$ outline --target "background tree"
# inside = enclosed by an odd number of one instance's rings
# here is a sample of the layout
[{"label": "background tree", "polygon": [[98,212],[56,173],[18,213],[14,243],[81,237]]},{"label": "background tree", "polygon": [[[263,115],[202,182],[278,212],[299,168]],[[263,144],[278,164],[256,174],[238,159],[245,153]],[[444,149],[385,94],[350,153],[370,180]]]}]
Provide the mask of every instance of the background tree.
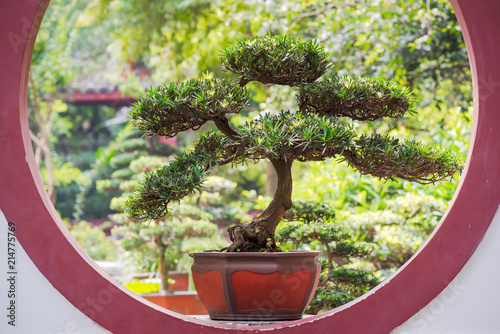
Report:
[{"label": "background tree", "polygon": [[[199,248],[216,248],[225,242],[218,232],[218,226],[210,221],[214,217],[199,206],[186,202],[175,206],[169,214],[159,219],[155,219],[145,226],[140,222],[128,219],[122,212],[112,216],[114,223],[120,225],[112,230],[113,234],[119,237],[119,245],[136,264],[143,270],[149,271],[156,266],[160,274],[160,292],[165,293],[169,292],[169,271],[178,270],[186,271],[190,263],[188,253]],[[141,157],[131,163],[130,168],[138,175],[166,163],[160,157]],[[126,192],[119,197],[115,197],[112,202],[112,208],[118,211],[122,211],[123,203],[130,191],[140,178],[137,177],[121,184],[120,188]]]},{"label": "background tree", "polygon": [[[380,135],[357,135],[352,126],[339,118],[341,116],[364,121],[387,117],[398,118],[411,108],[408,90],[394,82],[333,74],[320,81],[315,81],[330,67],[323,47],[310,40],[303,42],[292,38],[268,36],[237,42],[224,50],[221,60],[222,67],[240,76],[239,85],[226,80],[216,80],[211,77],[158,87],[145,96],[130,114],[136,126],[149,134],[173,136],[181,131],[198,127],[212,119],[220,132],[206,132],[195,145],[193,151],[183,155],[168,166],[148,174],[138,192],[134,194],[126,204],[130,215],[137,218],[156,219],[168,212],[168,204],[200,189],[206,174],[213,166],[265,159],[271,160],[278,176],[277,190],[270,204],[259,217],[251,223],[227,229],[232,242],[227,251],[278,251],[273,235],[277,226],[292,203],[292,178],[291,169],[293,161],[317,161],[338,156],[362,173],[388,179],[398,178],[425,183],[432,183],[453,175],[460,169],[456,156],[444,149]],[[281,84],[299,87],[298,98],[299,112],[284,111],[277,115],[263,115],[240,128],[232,128],[224,114],[239,112],[248,101],[248,92],[242,87],[252,80],[266,84]]]},{"label": "background tree", "polygon": [[365,257],[372,253],[378,246],[373,243],[357,242],[353,240],[354,233],[349,227],[335,221],[335,210],[328,204],[312,201],[294,201],[292,209],[284,215],[285,220],[278,228],[276,233],[277,239],[283,249],[299,249],[308,248],[322,251],[327,258],[321,261],[322,271],[316,292],[308,308],[307,313],[316,314],[321,311],[328,310],[344,304],[355,299],[368,291],[380,282],[372,273],[356,267],[352,260]]},{"label": "background tree", "polygon": [[57,140],[57,133],[68,132],[70,125],[69,121],[58,115],[68,110],[66,104],[61,100],[58,90],[68,83],[74,75],[71,65],[71,55],[72,47],[75,37],[75,23],[82,9],[82,5],[75,1],[68,2],[60,1],[54,1],[48,10],[46,17],[53,17],[50,21],[45,20],[39,32],[34,48],[29,79],[28,107],[30,114],[30,133],[35,152],[35,159],[42,172],[47,191],[52,202],[56,204],[56,186],[64,186],[74,181],[81,184],[89,182],[85,176],[71,164],[56,156],[54,145]]}]

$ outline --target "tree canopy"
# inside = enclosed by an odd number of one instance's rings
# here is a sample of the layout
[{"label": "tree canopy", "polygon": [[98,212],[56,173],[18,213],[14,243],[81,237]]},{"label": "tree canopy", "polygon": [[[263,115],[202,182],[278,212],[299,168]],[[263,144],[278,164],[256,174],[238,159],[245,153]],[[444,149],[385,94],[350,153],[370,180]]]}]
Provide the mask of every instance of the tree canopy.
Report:
[{"label": "tree canopy", "polygon": [[[257,243],[261,247],[271,237],[286,211],[291,207],[292,180],[291,169],[293,161],[313,161],[336,157],[363,173],[386,179],[398,178],[423,183],[432,183],[451,176],[461,169],[460,159],[450,151],[408,140],[404,141],[381,134],[358,134],[352,124],[339,116],[343,116],[355,120],[372,120],[389,116],[396,118],[409,110],[412,104],[409,90],[396,83],[380,79],[364,79],[356,76],[339,79],[335,76],[315,81],[323,71],[317,72],[318,67],[326,69],[328,55],[314,42],[303,42],[299,39],[267,35],[237,42],[226,48],[221,57],[222,65],[229,63],[228,59],[245,59],[250,63],[245,71],[243,63],[227,67],[243,76],[239,82],[223,81],[191,80],[151,90],[144,96],[131,113],[135,126],[151,134],[175,134],[177,130],[195,129],[212,119],[220,132],[204,132],[191,152],[184,154],[166,167],[148,174],[140,189],[127,202],[128,212],[133,218],[156,219],[167,213],[169,203],[199,190],[208,173],[215,165],[236,164],[267,159],[273,164],[278,176],[278,187],[273,199],[267,209],[251,224],[259,225],[263,235]],[[219,115],[242,110],[249,98],[246,91],[237,92],[227,87],[244,87],[251,79],[267,84],[285,84],[289,86],[300,86],[298,101],[304,101],[296,111],[282,111],[275,115],[263,114],[240,127],[232,127],[228,119]],[[246,242],[235,232],[240,226],[228,230],[233,244],[228,250],[240,249]],[[221,102],[215,92],[221,90],[228,92]],[[255,237],[256,231],[246,231],[243,237]],[[287,63],[287,58],[297,62],[297,67]],[[300,56],[306,48],[308,57]],[[248,48],[256,47],[248,56]],[[197,87],[205,87],[203,93]]]}]

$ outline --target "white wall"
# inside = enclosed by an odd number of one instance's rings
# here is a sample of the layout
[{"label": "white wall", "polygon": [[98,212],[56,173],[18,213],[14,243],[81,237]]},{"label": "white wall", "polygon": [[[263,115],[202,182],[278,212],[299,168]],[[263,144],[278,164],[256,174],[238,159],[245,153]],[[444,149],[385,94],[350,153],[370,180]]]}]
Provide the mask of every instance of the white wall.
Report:
[{"label": "white wall", "polygon": [[435,299],[407,322],[391,333],[396,334],[482,334],[500,334],[500,210],[498,210],[483,240],[471,258],[462,270],[445,290]]},{"label": "white wall", "polygon": [[[0,210],[0,312],[0,333],[5,334],[91,334],[110,333],[94,323],[69,303],[48,281],[38,270],[17,241],[15,245],[15,260],[14,275],[10,274],[8,248],[8,224],[3,214]],[[10,305],[11,301],[15,301],[15,327],[8,324],[11,319],[7,316],[11,312],[7,309]],[[15,289],[11,289],[8,278],[15,277]],[[8,298],[11,290],[15,290],[15,297]]]}]

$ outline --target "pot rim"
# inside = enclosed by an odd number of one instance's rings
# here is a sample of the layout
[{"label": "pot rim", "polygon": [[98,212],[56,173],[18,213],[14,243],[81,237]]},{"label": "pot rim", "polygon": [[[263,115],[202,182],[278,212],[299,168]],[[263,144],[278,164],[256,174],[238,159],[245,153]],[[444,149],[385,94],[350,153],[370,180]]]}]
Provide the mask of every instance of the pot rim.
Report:
[{"label": "pot rim", "polygon": [[206,251],[199,251],[191,252],[190,255],[195,256],[193,255],[200,256],[208,256],[231,257],[247,257],[254,256],[269,257],[292,256],[306,256],[304,255],[318,256],[323,253],[320,251],[295,251],[295,250],[283,252],[221,252],[213,250],[208,250]]}]

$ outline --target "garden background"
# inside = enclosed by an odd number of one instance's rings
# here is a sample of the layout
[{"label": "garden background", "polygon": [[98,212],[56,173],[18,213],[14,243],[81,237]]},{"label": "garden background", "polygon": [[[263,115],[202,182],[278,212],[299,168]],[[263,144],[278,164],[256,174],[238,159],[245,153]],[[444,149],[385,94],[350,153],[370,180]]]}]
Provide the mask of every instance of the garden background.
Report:
[{"label": "garden background", "polygon": [[[55,206],[82,247],[96,260],[119,261],[135,272],[157,270],[160,255],[169,260],[168,269],[187,270],[189,265],[188,251],[219,246],[223,241],[217,230],[249,219],[259,211],[273,191],[273,176],[266,164],[241,166],[234,170],[222,169],[209,185],[209,193],[186,200],[167,224],[158,224],[145,229],[130,221],[120,212],[123,199],[134,187],[141,174],[185,151],[198,136],[195,132],[169,140],[162,138],[145,139],[127,124],[127,108],[150,87],[200,76],[211,71],[218,77],[231,77],[217,66],[220,50],[235,39],[270,34],[317,39],[332,54],[333,72],[386,77],[408,86],[414,91],[418,114],[391,122],[376,121],[362,127],[397,137],[433,142],[465,154],[470,138],[472,99],[468,60],[458,23],[447,1],[281,1],[175,1],[96,1],[52,1],[41,27],[32,59],[28,102],[34,151],[48,191]],[[355,231],[354,240],[374,243],[374,251],[366,258],[349,260],[349,268],[366,270],[383,280],[409,259],[422,244],[438,222],[454,192],[458,179],[426,186],[367,178],[334,161],[297,164],[294,170],[294,199],[314,199],[335,207],[335,222],[344,224]],[[247,113],[231,118],[232,124],[241,124],[262,112],[273,112],[293,108],[293,93],[288,87],[255,87]],[[131,275],[125,273],[122,283],[127,283]],[[312,242],[304,244],[309,248],[320,247]]]}]

